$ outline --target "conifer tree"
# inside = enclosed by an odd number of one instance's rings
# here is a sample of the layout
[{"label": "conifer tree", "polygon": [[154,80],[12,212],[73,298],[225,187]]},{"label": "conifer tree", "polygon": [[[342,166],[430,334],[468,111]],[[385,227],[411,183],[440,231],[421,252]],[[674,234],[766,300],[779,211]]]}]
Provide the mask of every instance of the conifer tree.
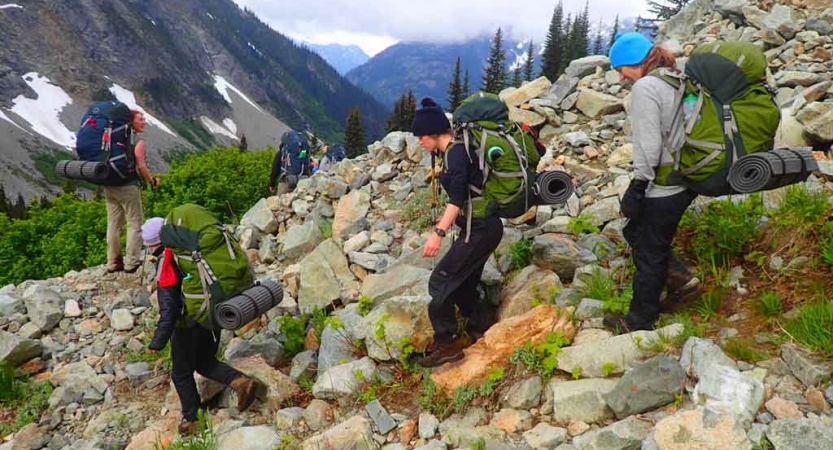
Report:
[{"label": "conifer tree", "polygon": [[39,203],[39,207],[42,209],[48,209],[52,207],[52,203],[45,195],[40,197]]},{"label": "conifer tree", "polygon": [[669,19],[681,11],[683,7],[687,5],[691,0],[649,0],[648,3],[649,7],[649,11],[655,15],[655,21],[663,21]]},{"label": "conifer tree", "polygon": [[527,81],[532,81],[534,66],[534,43],[531,39],[527,51],[527,59],[524,68],[524,79]]},{"label": "conifer tree", "polygon": [[402,125],[404,114],[404,109],[406,101],[406,97],[403,93],[395,103],[393,111],[386,121],[385,132],[388,133],[396,131],[400,131]]},{"label": "conifer tree", "polygon": [[568,66],[573,59],[572,53],[573,47],[573,23],[572,16],[569,12],[564,23],[562,33],[562,47],[561,60],[559,66],[559,70],[554,77],[557,78]]},{"label": "conifer tree", "polygon": [[366,138],[364,127],[361,122],[361,114],[359,108],[355,108],[349,111],[345,127],[345,136],[344,140],[346,149],[346,154],[348,158],[354,158],[362,154],[366,153],[367,149]]},{"label": "conifer tree", "polygon": [[240,141],[240,145],[239,148],[244,151],[248,149],[248,145],[246,136],[243,134]]},{"label": "conifer tree", "polygon": [[554,82],[560,73],[564,43],[563,39],[564,35],[562,26],[563,24],[563,7],[560,0],[555,8],[552,16],[544,46],[544,51],[542,55],[542,64],[541,75],[546,77]]},{"label": "conifer tree", "polygon": [[19,192],[15,203],[12,207],[9,216],[13,219],[18,219],[23,220],[28,217],[27,208],[25,200]]},{"label": "conifer tree", "polygon": [[512,86],[516,88],[520,87],[523,81],[521,73],[521,67],[517,67],[513,72],[513,77]]},{"label": "conifer tree", "polygon": [[448,100],[449,109],[453,111],[457,108],[464,98],[463,95],[463,88],[461,80],[461,60],[458,55],[456,62],[455,67],[448,90]]},{"label": "conifer tree", "polygon": [[615,40],[616,34],[618,33],[619,29],[619,21],[618,14],[617,14],[612,28],[607,48],[610,49],[612,46]]},{"label": "conifer tree", "polygon": [[4,186],[0,183],[0,214],[4,214],[8,215],[10,210],[10,206],[5,192]]},{"label": "conifer tree", "polygon": [[465,99],[471,94],[469,86],[469,73],[468,69],[466,69],[462,88],[462,98]]},{"label": "conifer tree", "polygon": [[505,66],[506,54],[503,45],[502,29],[498,27],[493,39],[483,78],[482,89],[483,91],[497,94],[506,86],[506,71]]},{"label": "conifer tree", "polygon": [[405,100],[403,106],[403,113],[400,131],[410,131],[412,122],[413,122],[415,116],[416,106],[416,101],[415,96],[412,90],[409,90],[405,97],[404,96]]},{"label": "conifer tree", "polygon": [[589,31],[589,3],[586,3],[584,11],[578,15],[577,19],[574,23],[575,33],[574,47],[572,59],[577,59],[585,57],[591,49],[589,45],[590,44]]},{"label": "conifer tree", "polygon": [[593,55],[600,55],[604,54],[604,45],[602,39],[603,39],[602,34],[602,22],[600,18],[593,48]]}]

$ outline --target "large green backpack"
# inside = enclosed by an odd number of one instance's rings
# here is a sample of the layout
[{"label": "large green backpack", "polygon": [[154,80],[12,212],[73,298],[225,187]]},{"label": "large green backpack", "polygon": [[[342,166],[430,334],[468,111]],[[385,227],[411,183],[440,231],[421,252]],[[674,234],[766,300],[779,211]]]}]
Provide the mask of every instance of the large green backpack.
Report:
[{"label": "large green backpack", "polygon": [[228,235],[223,224],[201,205],[186,204],[173,209],[167,216],[161,233],[162,245],[171,248],[182,275],[182,291],[185,310],[177,325],[181,327],[191,327],[197,324],[216,329],[214,322],[214,311],[219,304],[253,285],[254,279],[252,271],[245,253],[240,245]]},{"label": "large green backpack", "polygon": [[[534,203],[534,184],[537,166],[540,158],[535,143],[535,139],[524,124],[519,124],[509,121],[507,105],[496,95],[480,92],[465,99],[453,114],[455,144],[462,143],[471,161],[473,155],[476,157],[483,175],[483,184],[479,186],[469,185],[470,197],[463,212],[469,221],[473,218],[482,218],[494,216],[505,218],[513,218],[523,215]],[[447,164],[449,150],[444,157],[445,167]]]},{"label": "large green backpack", "polygon": [[[686,64],[685,75],[677,75],[663,68],[650,74],[661,78],[678,89],[679,103],[671,130],[683,123],[685,139],[680,149],[674,154],[674,165],[658,167],[656,182],[662,185],[684,185],[702,195],[717,196],[734,193],[727,180],[730,167],[743,155],[771,150],[780,120],[780,111],[775,102],[773,93],[766,84],[766,59],[763,53],[751,43],[715,41],[697,48]],[[692,112],[686,122],[686,108]]]}]

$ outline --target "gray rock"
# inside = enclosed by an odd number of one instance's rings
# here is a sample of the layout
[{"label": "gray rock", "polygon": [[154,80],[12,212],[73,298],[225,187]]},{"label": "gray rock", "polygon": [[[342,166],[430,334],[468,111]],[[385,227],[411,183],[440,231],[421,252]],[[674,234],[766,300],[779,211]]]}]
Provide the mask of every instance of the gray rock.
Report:
[{"label": "gray rock", "polygon": [[334,177],[329,179],[329,181],[326,186],[326,189],[323,190],[324,194],[331,199],[335,200],[341,198],[347,193],[349,189],[349,185],[342,179],[338,177]]},{"label": "gray rock", "polygon": [[336,449],[355,450],[377,450],[379,446],[374,439],[369,421],[363,417],[359,416],[355,416],[320,434],[311,437],[304,441],[302,445],[302,450]]},{"label": "gray rock", "polygon": [[767,430],[766,435],[769,440],[774,446],[776,450],[812,450],[833,448],[833,421],[827,419],[784,419],[774,421]]},{"label": "gray rock", "polygon": [[294,260],[300,258],[314,250],[320,243],[324,241],[324,237],[317,223],[313,221],[309,220],[302,225],[297,225],[288,229],[283,242],[283,252],[289,259]]},{"label": "gray rock", "polygon": [[540,404],[543,387],[543,383],[541,377],[537,376],[532,377],[515,383],[506,393],[503,397],[501,403],[503,406],[515,409],[529,410],[536,407]]},{"label": "gray rock", "polygon": [[414,448],[414,450],[447,450],[447,445],[444,441],[436,440],[432,440],[425,445]]},{"label": "gray rock", "polygon": [[543,422],[542,422],[523,434],[524,439],[529,446],[535,449],[552,449],[567,441],[568,431],[563,428],[555,427]]},{"label": "gray rock", "polygon": [[115,330],[120,331],[127,331],[132,329],[134,325],[134,319],[132,315],[129,310],[125,309],[117,309],[112,312],[111,325]]},{"label": "gray rock", "polygon": [[791,40],[795,34],[803,29],[806,23],[806,18],[803,12],[795,8],[783,5],[776,5],[772,8],[770,13],[763,17],[762,23],[763,27],[776,30],[786,38]]},{"label": "gray rock", "polygon": [[53,385],[61,388],[55,390],[50,398],[49,402],[51,407],[67,405],[73,402],[79,402],[83,399],[84,393],[91,389],[95,390],[100,394],[104,394],[108,386],[87,363],[82,361],[65,365],[54,371],[50,381]]},{"label": "gray rock", "polygon": [[628,450],[640,448],[642,442],[650,433],[653,426],[652,422],[639,419],[635,417],[630,417],[626,419],[612,424],[604,428],[590,431],[574,438],[573,443],[577,450]]},{"label": "gray rock", "polygon": [[564,134],[560,139],[574,147],[580,147],[590,145],[592,144],[592,142],[586,133],[582,131],[577,131]]},{"label": "gray rock", "polygon": [[[427,282],[431,272],[429,269],[420,268],[408,265],[397,265],[395,270],[390,270],[381,274],[372,274],[367,277],[361,287],[361,295],[365,295],[373,299],[378,304],[393,297],[409,295],[409,296],[428,295],[428,289]],[[430,263],[430,258],[423,258],[426,260]]]},{"label": "gray rock", "polygon": [[567,77],[575,77],[580,78],[595,73],[597,67],[601,67],[604,69],[610,68],[610,61],[606,56],[600,55],[593,55],[571,61],[569,65],[564,72]]},{"label": "gray rock", "polygon": [[69,318],[80,317],[82,313],[80,306],[76,300],[69,299],[65,302],[64,311],[64,315]]},{"label": "gray rock", "polygon": [[766,432],[769,426],[761,423],[753,423],[751,429],[747,433],[747,437],[750,442],[754,445],[761,445],[766,438]]},{"label": "gray rock", "polygon": [[[676,15],[664,23],[663,36],[677,37],[683,39],[687,39],[694,35],[698,28],[696,28],[702,20],[704,14],[712,11],[712,5],[711,0],[692,0]],[[661,37],[657,37],[657,42],[662,42]]]},{"label": "gray rock", "polygon": [[610,260],[616,257],[616,244],[607,237],[599,234],[588,234],[583,236],[576,242],[579,246],[589,250],[601,261],[605,261]]},{"label": "gray rock", "polygon": [[742,373],[736,369],[720,365],[716,365],[705,370],[701,375],[692,397],[696,403],[706,405],[709,409],[724,414],[730,414],[740,423],[747,424],[753,421],[758,410],[764,402],[765,389],[762,382],[750,375]]},{"label": "gray rock", "polygon": [[380,434],[386,434],[395,428],[396,428],[396,423],[384,407],[383,407],[378,399],[377,399],[365,405],[365,409],[371,419],[375,424]]},{"label": "gray rock", "polygon": [[371,205],[371,198],[369,194],[363,190],[354,190],[347,195],[339,199],[335,214],[333,225],[333,238],[343,240],[347,239],[353,235],[368,228],[369,224],[366,217]]},{"label": "gray rock", "polygon": [[736,16],[743,17],[743,7],[747,5],[748,2],[745,0],[714,0],[714,9],[719,12],[725,16]]},{"label": "gray rock", "polygon": [[299,294],[298,305],[302,312],[310,312],[315,309],[323,307],[340,298],[343,290],[358,289],[358,283],[349,268],[347,259],[333,239],[328,239],[319,245],[313,252],[309,254],[301,261]]},{"label": "gray rock", "polygon": [[674,401],[674,395],[680,392],[686,379],[684,372],[677,361],[671,357],[662,355],[655,357],[636,366],[627,372],[618,382],[614,389],[603,397],[618,418],[622,418],[647,411]]},{"label": "gray rock", "polygon": [[242,427],[221,435],[217,439],[217,450],[273,450],[281,443],[282,435],[278,433],[270,426],[264,425],[256,426]]},{"label": "gray rock", "polygon": [[535,237],[533,245],[533,262],[540,267],[551,269],[562,279],[572,279],[577,268],[597,261],[597,257],[593,253],[588,250],[579,247],[570,239],[565,236],[561,236],[552,234],[547,234]]},{"label": "gray rock", "polygon": [[389,163],[385,163],[378,166],[372,175],[372,180],[382,182],[388,181],[396,177],[397,173],[394,167]]},{"label": "gray rock", "polygon": [[150,369],[149,364],[145,362],[129,363],[125,368],[125,372],[131,385],[135,388],[139,386],[152,377],[153,373]]},{"label": "gray rock", "polygon": [[[20,336],[26,339],[38,339],[42,333],[40,327],[31,322],[27,322],[27,323],[23,325],[17,333]],[[98,356],[104,356],[103,355]]]},{"label": "gray rock", "polygon": [[600,227],[609,222],[619,218],[620,204],[618,197],[608,197],[593,204],[583,210],[581,215],[587,218],[590,223],[595,226]]},{"label": "gray rock", "polygon": [[63,318],[63,313],[64,301],[59,294],[44,284],[38,284],[33,285],[26,289],[23,295],[23,299],[25,303],[29,320],[39,327],[44,332],[50,332]]},{"label": "gray rock", "polygon": [[332,411],[330,406],[327,402],[317,399],[313,399],[302,414],[302,416],[308,427],[313,431],[317,431],[329,427],[332,423]]},{"label": "gray rock", "polygon": [[566,77],[568,78],[560,79],[553,84],[552,85],[546,97],[548,99],[560,104],[566,97],[575,92],[580,79],[576,77]]},{"label": "gray rock", "polygon": [[552,85],[550,81],[545,77],[539,77],[539,78],[523,84],[522,86],[503,96],[500,97],[507,105],[515,107],[541,96],[549,91]]},{"label": "gray rock", "polygon": [[691,449],[714,450],[723,449],[730,450],[752,450],[752,446],[747,437],[742,425],[734,420],[733,416],[722,416],[701,406],[694,410],[684,410],[660,420],[643,443],[642,450],[676,450]]},{"label": "gray rock", "polygon": [[736,364],[711,340],[694,337],[690,337],[685,343],[681,355],[680,364],[686,371],[699,378],[708,370],[716,366],[724,366],[730,368],[736,368]]},{"label": "gray rock", "polygon": [[395,259],[388,255],[376,254],[361,252],[352,252],[347,255],[350,262],[371,271],[376,272],[382,271],[394,263]]},{"label": "gray rock", "polygon": [[418,433],[420,438],[425,439],[429,439],[435,435],[440,422],[433,414],[422,412],[424,413],[420,413],[418,423]]},{"label": "gray rock", "polygon": [[624,103],[620,98],[590,89],[585,89],[580,91],[577,101],[576,106],[579,110],[587,116],[596,119],[602,116],[616,113],[624,109]]},{"label": "gray rock", "polygon": [[363,231],[355,235],[349,239],[344,243],[343,251],[348,254],[352,252],[360,251],[367,246],[370,242],[370,233],[367,231]]},{"label": "gray rock", "polygon": [[806,30],[818,32],[821,36],[829,35],[833,35],[833,7],[820,13],[811,15],[806,24],[805,28]]},{"label": "gray rock", "polygon": [[586,298],[581,300],[575,312],[575,316],[577,319],[584,320],[596,317],[602,317],[604,313],[604,302],[593,299]]},{"label": "gray rock", "polygon": [[376,372],[376,367],[370,358],[366,357],[360,360],[336,366],[329,369],[321,373],[313,387],[313,394],[316,398],[323,399],[331,399],[336,400],[340,397],[349,396],[355,393],[362,382],[370,381]]},{"label": "gray rock", "polygon": [[[428,306],[431,300],[431,296],[402,296],[388,299],[374,309],[362,319],[359,325],[355,328],[357,339],[364,339],[367,347],[368,355],[375,360],[386,361],[399,358],[402,354],[404,341],[413,346],[416,352],[423,352],[433,337],[433,331],[428,314]],[[377,334],[381,326],[385,331],[380,339]]]},{"label": "gray rock", "polygon": [[357,359],[355,355],[357,350],[355,343],[357,337],[354,332],[362,321],[362,317],[359,314],[355,305],[352,305],[339,311],[336,316],[341,323],[341,327],[334,328],[332,324],[326,326],[321,335],[321,339],[318,357],[318,370],[319,374],[326,372],[328,369]]},{"label": "gray rock", "polygon": [[574,113],[569,111],[565,111],[563,114],[563,122],[566,124],[574,124],[578,122],[578,115]]},{"label": "gray rock", "polygon": [[17,313],[21,313],[22,314],[26,312],[26,308],[23,300],[10,294],[0,293],[0,317],[10,317]]},{"label": "gray rock", "polygon": [[238,241],[244,250],[253,249],[258,249],[261,237],[260,232],[256,228],[250,227],[240,227],[244,230],[235,235],[238,236]]},{"label": "gray rock", "polygon": [[289,375],[293,382],[297,382],[305,376],[311,379],[313,378],[316,371],[318,359],[314,351],[304,351],[297,354],[292,361]]},{"label": "gray rock", "polygon": [[258,335],[251,340],[245,340],[238,338],[234,338],[228,344],[223,356],[227,361],[236,358],[257,355],[261,355],[270,366],[276,367],[283,362],[285,351],[283,345],[276,339],[268,337],[264,335]]},{"label": "gray rock", "polygon": [[825,81],[826,79],[822,74],[794,71],[780,71],[777,76],[776,79],[778,86],[796,87],[797,86],[809,87],[818,83]]},{"label": "gray rock", "polygon": [[277,247],[276,239],[272,236],[265,236],[261,241],[259,246],[258,253],[258,258],[261,263],[267,265],[274,263],[276,261]]},{"label": "gray rock", "polygon": [[810,354],[796,346],[791,344],[784,344],[781,348],[781,357],[787,364],[794,376],[807,386],[816,386],[821,382],[830,378],[830,368],[825,364],[815,360]]},{"label": "gray rock", "polygon": [[561,109],[565,111],[572,109],[575,105],[577,101],[579,94],[578,92],[574,92],[567,96],[561,104]]},{"label": "gray rock", "polygon": [[26,339],[11,333],[0,330],[0,360],[4,360],[15,366],[17,366],[37,357],[41,354],[42,347],[40,341],[30,339]]},{"label": "gray rock", "polygon": [[569,226],[572,220],[572,218],[568,216],[557,216],[544,223],[541,230],[545,233],[567,234],[571,233]]},{"label": "gray rock", "polygon": [[278,231],[278,224],[271,209],[268,205],[266,199],[261,198],[243,217],[240,222],[242,226],[246,226],[253,227],[266,234],[273,234]]},{"label": "gray rock", "polygon": [[292,429],[298,426],[303,416],[305,409],[298,407],[290,407],[278,411],[275,416],[275,425],[278,430],[287,431]]},{"label": "gray rock", "polygon": [[488,442],[493,440],[500,441],[505,437],[505,433],[501,430],[493,426],[484,426],[479,424],[486,422],[486,414],[484,410],[477,408],[470,408],[466,416],[462,417],[457,414],[453,415],[441,423],[439,427],[439,431],[446,442],[453,446],[460,447],[482,440]]},{"label": "gray rock", "polygon": [[548,389],[553,394],[553,419],[559,423],[567,423],[571,421],[581,421],[589,423],[600,423],[614,416],[602,396],[616,387],[616,380],[602,379],[584,379],[573,381],[552,381]]},{"label": "gray rock", "polygon": [[832,384],[826,388],[824,394],[827,401],[832,405],[833,405],[833,384]]}]

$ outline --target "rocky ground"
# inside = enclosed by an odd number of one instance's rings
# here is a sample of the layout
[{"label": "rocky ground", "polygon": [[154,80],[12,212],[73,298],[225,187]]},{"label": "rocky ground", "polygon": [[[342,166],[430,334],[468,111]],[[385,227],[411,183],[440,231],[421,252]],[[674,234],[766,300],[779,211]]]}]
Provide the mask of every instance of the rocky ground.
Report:
[{"label": "rocky ground", "polygon": [[[832,365],[787,339],[759,333],[749,337],[771,349],[771,357],[754,363],[730,358],[720,346],[748,329],[753,315],[739,307],[701,338],[690,323],[672,320],[656,331],[614,336],[600,326],[606,302],[581,296],[596,273],[619,279],[628,267],[618,203],[629,181],[628,92],[603,56],[574,61],[556,84],[540,79],[502,93],[514,119],[540,126],[549,151],[539,168],[573,173],[578,191],[565,205],[539,207],[505,226],[503,242],[487,265],[482,279],[485,297],[497,307],[499,323],[466,352],[466,359],[426,374],[408,364],[408,356],[423,350],[432,336],[427,314],[427,282],[434,260],[420,257],[430,215],[427,199],[431,160],[410,133],[393,133],[369,147],[369,155],[339,163],[332,172],[303,180],[294,194],[260,200],[234,230],[261,279],[281,279],[286,295],[281,305],[235,334],[224,332],[222,352],[232,365],[263,382],[259,400],[249,412],[237,414],[233,392],[201,378],[198,385],[211,414],[213,444],[194,444],[191,448],[250,449],[557,449],[561,450],[806,449],[833,448],[833,389],[828,382]],[[145,352],[156,321],[155,296],[143,276],[109,275],[99,266],[57,278],[0,288],[0,356],[46,389],[47,411],[0,444],[2,450],[152,449],[174,445],[179,405],[169,379],[169,357]],[[781,145],[815,147],[822,170],[805,183],[810,191],[831,190],[826,149],[833,140],[833,37],[833,9],[823,9],[824,1],[780,3],[737,0],[695,0],[689,8],[666,24],[659,39],[684,61],[694,46],[717,38],[749,40],[766,51],[784,117],[779,137]],[[779,191],[764,193],[764,203],[771,214],[783,196]],[[13,422],[20,411],[0,411],[0,424]],[[742,294],[746,289],[736,276],[733,288]],[[795,258],[779,263],[787,267],[799,266]]]}]

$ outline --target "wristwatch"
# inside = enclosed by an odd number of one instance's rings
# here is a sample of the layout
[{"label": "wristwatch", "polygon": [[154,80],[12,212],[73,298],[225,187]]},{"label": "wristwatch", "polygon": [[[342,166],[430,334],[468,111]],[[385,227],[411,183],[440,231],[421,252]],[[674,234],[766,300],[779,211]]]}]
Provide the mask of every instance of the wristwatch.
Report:
[{"label": "wristwatch", "polygon": [[443,238],[446,236],[446,232],[440,228],[439,227],[435,227],[433,231],[439,236],[442,238]]}]

